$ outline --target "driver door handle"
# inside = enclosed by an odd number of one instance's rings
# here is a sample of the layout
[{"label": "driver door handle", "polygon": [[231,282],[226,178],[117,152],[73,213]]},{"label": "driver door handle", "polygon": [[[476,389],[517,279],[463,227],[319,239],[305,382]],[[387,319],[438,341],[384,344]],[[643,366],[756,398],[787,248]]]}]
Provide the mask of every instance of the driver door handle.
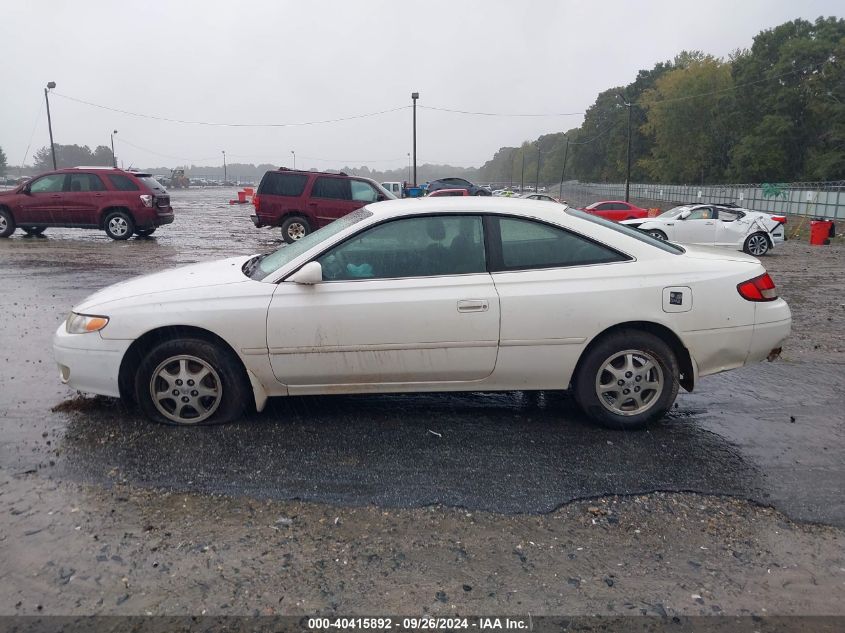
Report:
[{"label": "driver door handle", "polygon": [[486,312],[489,308],[489,304],[487,300],[459,300],[457,303],[458,312],[462,312],[466,313],[471,312]]}]

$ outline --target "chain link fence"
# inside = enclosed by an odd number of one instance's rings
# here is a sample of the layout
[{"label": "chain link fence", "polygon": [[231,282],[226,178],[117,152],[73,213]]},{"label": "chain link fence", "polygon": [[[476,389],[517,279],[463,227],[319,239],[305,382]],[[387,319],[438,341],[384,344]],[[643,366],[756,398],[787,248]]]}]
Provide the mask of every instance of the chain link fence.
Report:
[{"label": "chain link fence", "polygon": [[[651,184],[630,184],[630,198],[634,200],[659,203],[662,208],[687,203],[733,203],[748,209],[770,213],[817,217],[829,219],[845,219],[845,181],[829,181],[823,182],[769,183],[698,186]],[[563,182],[562,198],[569,201],[624,200],[625,184],[599,183],[583,183],[576,181]]]}]

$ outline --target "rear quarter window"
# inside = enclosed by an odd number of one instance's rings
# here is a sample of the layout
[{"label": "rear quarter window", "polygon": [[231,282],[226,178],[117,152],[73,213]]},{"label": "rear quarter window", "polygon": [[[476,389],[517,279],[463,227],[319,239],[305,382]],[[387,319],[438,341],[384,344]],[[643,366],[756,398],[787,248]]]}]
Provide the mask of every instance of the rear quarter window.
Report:
[{"label": "rear quarter window", "polygon": [[295,197],[301,196],[303,192],[308,179],[307,175],[301,174],[290,174],[274,172],[267,172],[260,183],[258,190],[259,194]]},{"label": "rear quarter window", "polygon": [[116,174],[109,174],[107,177],[114,188],[120,191],[138,191],[139,189],[138,185],[130,178],[124,175]]}]

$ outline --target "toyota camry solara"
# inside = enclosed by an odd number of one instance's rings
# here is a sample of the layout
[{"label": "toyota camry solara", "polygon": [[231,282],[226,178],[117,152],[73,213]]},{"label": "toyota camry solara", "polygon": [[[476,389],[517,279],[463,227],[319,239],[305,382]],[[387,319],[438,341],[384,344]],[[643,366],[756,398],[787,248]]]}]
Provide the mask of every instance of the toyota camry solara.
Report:
[{"label": "toyota camry solara", "polygon": [[636,428],[662,416],[674,402],[679,386],[691,391],[700,377],[760,361],[778,350],[790,330],[791,314],[759,260],[746,254],[703,247],[678,246],[603,219],[548,202],[472,197],[399,200],[372,204],[271,253],[200,263],[137,278],[102,289],[76,306],[55,334],[54,349],[62,381],[77,390],[132,400],[154,421],[185,425],[231,421],[250,409],[263,410],[268,397],[311,394],[569,389],[590,418],[614,428]]}]

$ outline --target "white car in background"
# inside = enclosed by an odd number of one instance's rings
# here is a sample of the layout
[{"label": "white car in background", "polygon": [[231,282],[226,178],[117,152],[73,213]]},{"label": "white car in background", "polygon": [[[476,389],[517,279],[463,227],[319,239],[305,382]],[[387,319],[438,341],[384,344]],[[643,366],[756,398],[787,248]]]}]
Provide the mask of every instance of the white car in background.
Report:
[{"label": "white car in background", "polygon": [[235,420],[250,407],[262,411],[269,396],[361,393],[570,389],[587,416],[612,428],[636,429],[668,412],[681,386],[690,391],[701,377],[765,359],[778,351],[790,330],[791,314],[759,260],[744,254],[672,244],[597,217],[553,203],[511,198],[446,197],[387,201],[366,206],[274,252],[201,263],[144,276],[107,287],[82,301],[56,331],[53,348],[62,381],[74,389],[135,401],[149,418],[163,423],[187,425]]},{"label": "white car in background", "polygon": [[777,244],[785,241],[785,227],[786,217],[748,210],[731,205],[698,204],[677,206],[653,218],[647,218],[626,220],[621,223],[641,230],[656,238],[679,243],[734,248],[758,257],[764,255]]}]

